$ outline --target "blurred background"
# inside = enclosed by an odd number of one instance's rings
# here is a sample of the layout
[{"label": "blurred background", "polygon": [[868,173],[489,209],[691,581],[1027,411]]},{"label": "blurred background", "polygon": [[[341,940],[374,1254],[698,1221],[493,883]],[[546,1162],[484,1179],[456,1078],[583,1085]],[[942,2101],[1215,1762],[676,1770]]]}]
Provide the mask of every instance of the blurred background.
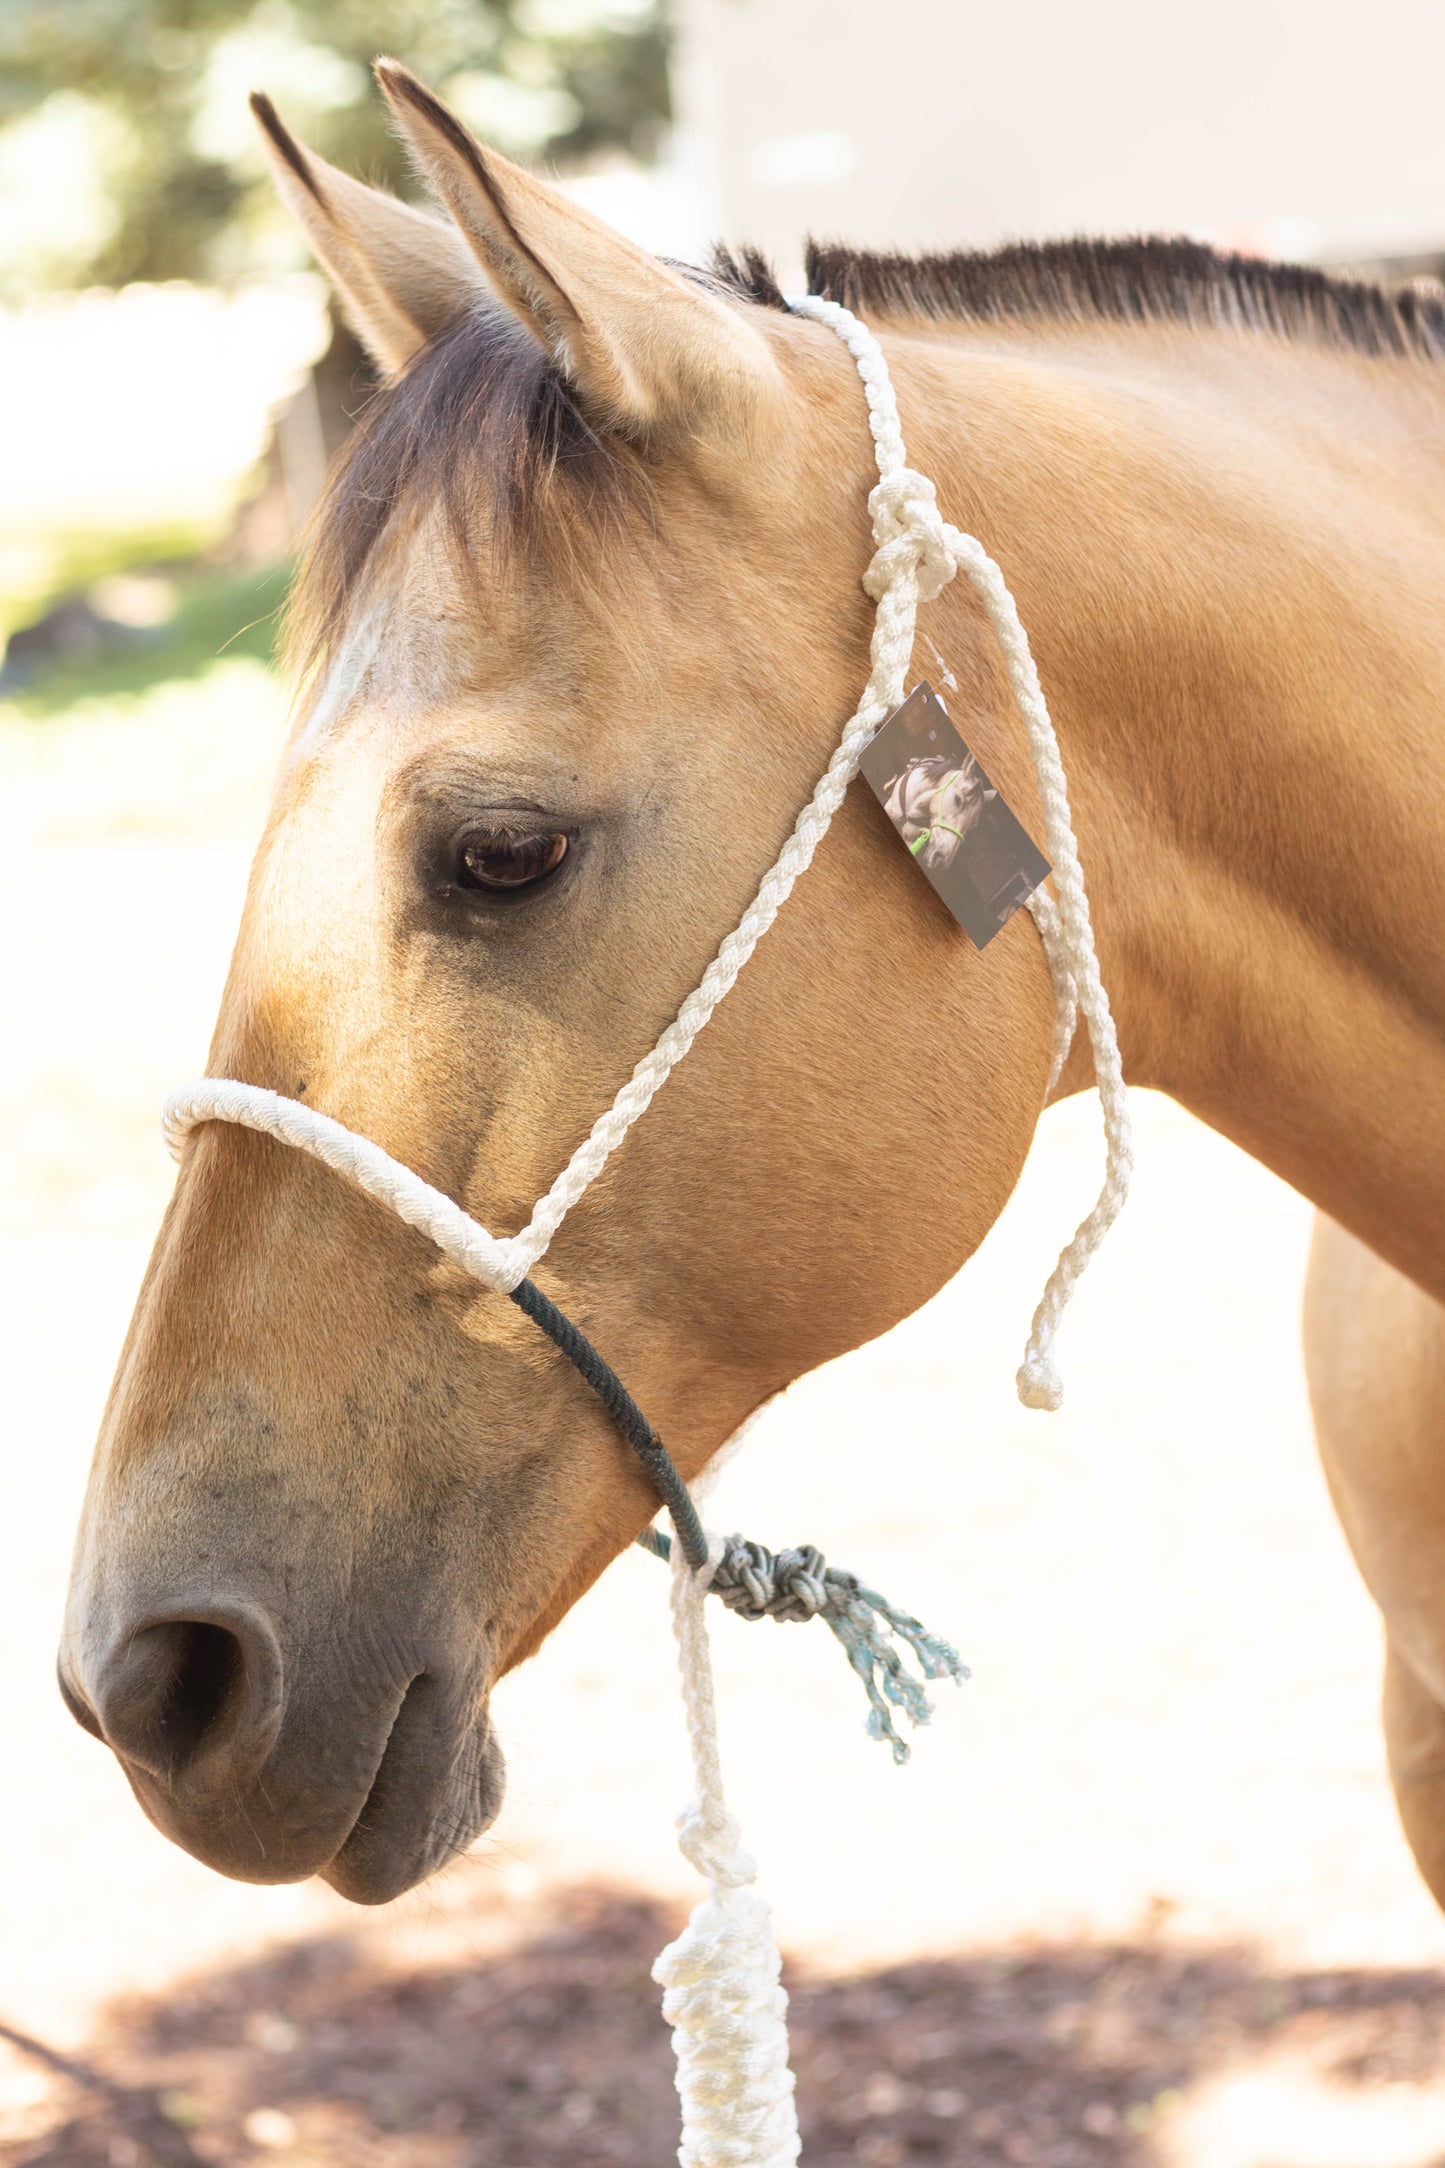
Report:
[{"label": "blurred background", "polygon": [[[165,1091],[200,1069],[283,720],[270,654],[295,542],[327,465],[373,389],[366,363],[269,194],[244,100],[259,85],[327,158],[408,190],[366,72],[377,51],[407,59],[482,133],[660,252],[698,259],[714,237],[759,242],[795,280],[803,233],[918,249],[1069,232],[1185,231],[1251,251],[1400,278],[1435,276],[1445,260],[1445,10],[1421,0],[1219,0],[1211,9],[949,0],[309,0],[0,0],[0,1335],[0,2164],[285,2163],[325,2168],[662,2168],[676,2144],[667,2047],[647,1966],[697,1892],[670,1843],[687,1784],[659,1569],[625,1557],[497,1702],[513,1775],[503,1825],[435,1885],[372,1917],[316,1888],[252,1890],[216,1880],[148,1829],[112,1761],[65,1718],[51,1680],[62,1590],[91,1438],[170,1177],[156,1122]],[[721,1516],[778,1541],[813,1539],[958,1639],[975,1669],[900,1772],[863,1736],[855,1692],[828,1637],[717,1625],[726,1757],[789,1957],[808,2160],[815,2168],[1120,2163],[1145,2168],[1428,2168],[1445,2160],[1445,1935],[1397,1836],[1374,1719],[1379,1642],[1315,1472],[1298,1357],[1297,1297],[1310,1215],[1301,1200],[1169,1105],[1143,1101],[1137,1195],[1066,1327],[1067,1409],[1046,1424],[1015,1406],[1011,1374],[1047,1264],[1097,1186],[1100,1146],[1092,1101],[1048,1116],[1020,1191],[981,1255],[925,1313],[788,1395],[729,1479]]]}]

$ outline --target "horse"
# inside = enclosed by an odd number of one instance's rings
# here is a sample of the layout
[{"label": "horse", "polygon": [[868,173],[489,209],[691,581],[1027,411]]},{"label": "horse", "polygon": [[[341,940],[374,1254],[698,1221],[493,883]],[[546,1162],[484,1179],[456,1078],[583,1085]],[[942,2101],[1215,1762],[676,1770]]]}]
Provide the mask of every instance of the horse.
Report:
[{"label": "horse", "polygon": [[[494,1228],[515,1227],[690,990],[786,837],[867,677],[870,442],[854,365],[830,331],[791,312],[756,253],[693,271],[662,263],[474,139],[407,70],[381,62],[378,80],[438,206],[417,210],[326,165],[257,103],[279,184],[386,380],[321,500],[289,622],[296,704],[210,1050],[210,1070],[298,1097],[363,1133]],[[915,463],[1004,569],[1030,632],[1070,776],[1074,818],[1128,1078],[1170,1095],[1306,1194],[1324,1216],[1310,1292],[1312,1379],[1332,1486],[1391,1640],[1385,1722],[1406,1831],[1430,1886],[1445,1901],[1445,1152],[1445,850],[1445,308],[1439,300],[1167,242],[1077,242],[915,260],[813,248],[808,286],[855,309],[883,340]],[[111,1748],[158,1828],[220,1872],[265,1883],[317,1874],[358,1903],[391,1899],[468,1845],[495,1815],[504,1775],[487,1699],[653,1515],[653,1495],[588,1388],[519,1314],[310,1157],[226,1123],[191,1137],[121,1357],[83,1507],[59,1670],[72,1713]],[[565,1224],[546,1260],[545,1287],[618,1367],[691,1479],[769,1394],[913,1312],[976,1250],[1013,1188],[1050,1090],[1055,993],[1035,922],[1020,911],[982,952],[961,936],[868,791],[856,788],[729,1001]],[[951,705],[1005,800],[1039,832],[1032,771],[988,620],[958,580],[924,614],[959,683]],[[951,1211],[902,1210],[892,1171],[922,1131],[948,1142]],[[1091,1081],[1076,1048],[1051,1096]]]},{"label": "horse", "polygon": [[895,781],[884,799],[885,809],[919,863],[927,869],[941,872],[951,865],[965,836],[976,826],[986,804],[996,797],[996,792],[986,785],[972,754],[961,766],[944,756],[930,755],[911,760]]}]

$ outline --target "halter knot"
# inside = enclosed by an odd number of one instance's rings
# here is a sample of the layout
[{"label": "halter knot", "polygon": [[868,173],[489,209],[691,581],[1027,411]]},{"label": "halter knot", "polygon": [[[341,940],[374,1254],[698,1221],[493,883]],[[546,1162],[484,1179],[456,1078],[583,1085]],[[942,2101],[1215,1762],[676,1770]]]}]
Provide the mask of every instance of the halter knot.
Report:
[{"label": "halter knot", "polygon": [[917,602],[933,600],[954,576],[957,566],[951,528],[938,510],[935,486],[930,478],[904,464],[882,478],[871,491],[868,502],[877,548],[861,583],[871,598],[878,602],[906,569],[914,571]]},{"label": "halter knot", "polygon": [[760,1543],[735,1536],[729,1538],[710,1587],[726,1607],[753,1622],[767,1616],[779,1622],[805,1622],[826,1610],[831,1600],[824,1557],[814,1545],[773,1553]]}]

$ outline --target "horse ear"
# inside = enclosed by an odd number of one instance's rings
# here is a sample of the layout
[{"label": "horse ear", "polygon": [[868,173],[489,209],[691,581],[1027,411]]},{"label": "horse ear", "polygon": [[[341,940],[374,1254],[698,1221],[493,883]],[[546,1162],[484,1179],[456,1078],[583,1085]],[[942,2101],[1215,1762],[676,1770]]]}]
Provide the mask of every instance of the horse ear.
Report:
[{"label": "horse ear", "polygon": [[405,67],[384,58],[376,63],[377,78],[420,169],[452,216],[498,294],[554,357],[595,425],[637,437],[669,432],[693,437],[714,433],[734,441],[781,386],[767,343],[742,312],[696,286],[544,183],[475,141],[457,119]]},{"label": "horse ear", "polygon": [[317,257],[331,279],[359,337],[386,376],[395,376],[425,341],[488,294],[471,253],[454,227],[381,191],[359,183],[303,148],[284,126],[267,96],[255,93],[250,102],[261,129],[279,193],[304,230]]}]

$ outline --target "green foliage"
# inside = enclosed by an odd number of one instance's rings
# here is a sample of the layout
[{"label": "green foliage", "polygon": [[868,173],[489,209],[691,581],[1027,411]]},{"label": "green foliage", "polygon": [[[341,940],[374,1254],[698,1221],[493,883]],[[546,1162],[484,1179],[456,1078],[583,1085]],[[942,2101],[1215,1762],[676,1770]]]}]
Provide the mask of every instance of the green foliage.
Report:
[{"label": "green foliage", "polygon": [[40,720],[55,716],[83,698],[111,698],[141,694],[156,684],[202,678],[218,660],[242,658],[271,663],[291,570],[285,563],[258,569],[197,570],[181,575],[174,612],[160,625],[116,642],[100,653],[48,662],[22,685],[0,690],[0,712]]},{"label": "green foliage", "polygon": [[376,54],[394,52],[504,149],[541,160],[569,162],[612,147],[646,159],[668,111],[663,0],[530,0],[4,0],[0,7],[0,131],[46,112],[46,101],[84,100],[95,140],[108,144],[103,181],[110,226],[69,268],[77,284],[226,276],[255,261],[244,237],[267,221],[261,168],[244,113],[245,90],[265,87],[323,157],[408,193],[406,165],[367,72]]}]

